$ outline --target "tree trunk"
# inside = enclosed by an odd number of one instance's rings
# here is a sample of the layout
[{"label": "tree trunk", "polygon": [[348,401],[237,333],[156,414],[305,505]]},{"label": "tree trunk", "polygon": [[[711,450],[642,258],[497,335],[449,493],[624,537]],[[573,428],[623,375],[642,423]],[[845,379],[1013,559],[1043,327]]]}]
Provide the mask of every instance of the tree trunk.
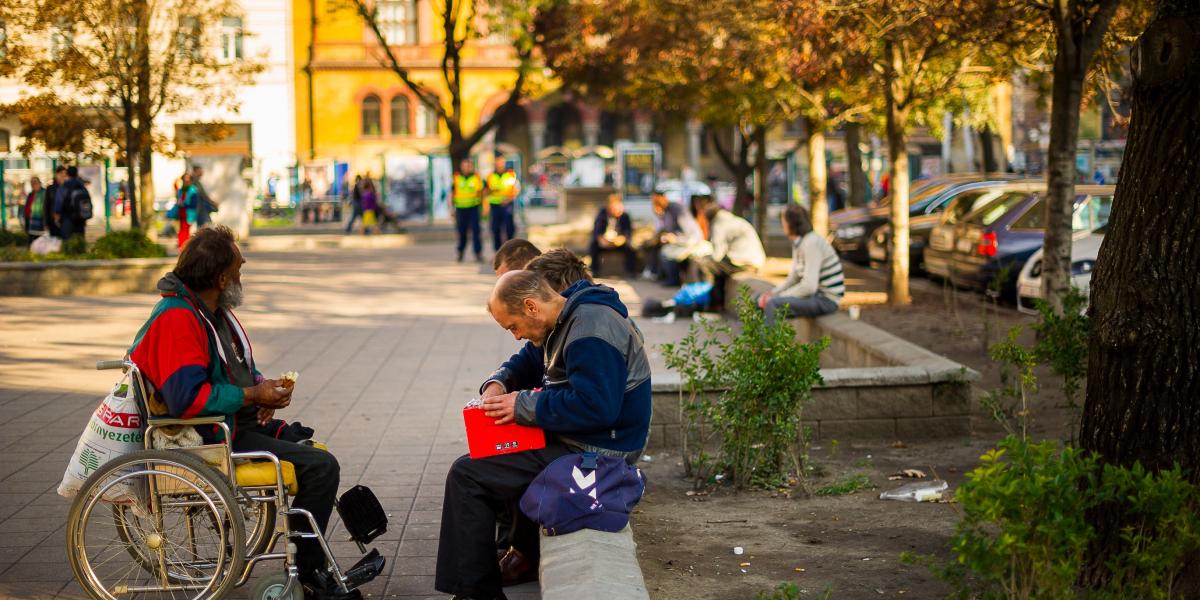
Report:
[{"label": "tree trunk", "polygon": [[1047,192],[1045,198],[1046,222],[1042,269],[1042,295],[1056,312],[1061,312],[1063,298],[1070,287],[1071,241],[1076,167],[1075,159],[1083,81],[1086,70],[1086,60],[1081,63],[1076,42],[1071,38],[1071,31],[1059,31],[1053,79],[1050,136],[1047,160],[1048,168]]},{"label": "tree trunk", "polygon": [[126,205],[130,207],[131,213],[131,227],[135,229],[143,229],[140,216],[144,214],[140,207],[138,201],[140,187],[135,176],[136,171],[134,167],[138,144],[136,140],[131,112],[127,105],[123,119],[123,123],[125,138],[124,153],[124,161],[127,169],[126,184]]},{"label": "tree trunk", "polygon": [[867,203],[866,180],[862,164],[862,154],[859,146],[861,127],[858,123],[851,122],[845,125],[845,140],[847,155],[848,167],[846,176],[848,189],[846,204],[846,208]]},{"label": "tree trunk", "polygon": [[[1105,461],[1125,465],[1138,461],[1153,471],[1180,464],[1192,482],[1200,483],[1200,421],[1195,405],[1200,392],[1200,249],[1195,240],[1200,239],[1200,162],[1200,62],[1196,57],[1200,42],[1200,17],[1195,14],[1196,0],[1190,1],[1192,15],[1179,18],[1182,2],[1159,2],[1159,13],[1138,41],[1133,51],[1132,121],[1108,231],[1092,277],[1087,387],[1080,434],[1081,447],[1098,452]],[[1100,538],[1089,557],[1090,571],[1104,577],[1104,561],[1117,546],[1122,519],[1110,511],[1098,511],[1090,518]],[[1200,563],[1193,555],[1173,598],[1200,598]]]},{"label": "tree trunk", "polygon": [[[906,137],[908,120],[908,109],[898,107],[896,101],[901,84],[894,75],[885,87],[886,109],[886,126],[891,166],[890,187],[890,222],[892,230],[889,264],[888,303],[894,305],[911,305],[909,287],[909,170]],[[899,61],[898,53],[888,44],[895,61]]]},{"label": "tree trunk", "polygon": [[994,145],[994,141],[995,137],[989,125],[985,125],[979,132],[980,144],[982,152],[983,169],[985,173],[994,173],[1002,171],[997,160]]},{"label": "tree trunk", "polygon": [[827,190],[827,177],[825,159],[825,138],[824,131],[818,123],[811,119],[805,119],[808,133],[807,144],[808,176],[808,185],[811,209],[811,220],[814,231],[824,238],[828,234],[829,208]]},{"label": "tree trunk", "polygon": [[153,231],[156,219],[153,204],[155,198],[152,165],[152,157],[153,151],[149,143],[143,143],[140,148],[138,156],[138,174],[142,191],[140,207],[142,211],[141,221],[144,231],[148,232]]},{"label": "tree trunk", "polygon": [[756,188],[754,202],[754,224],[761,240],[766,244],[767,224],[768,178],[769,169],[767,160],[766,137],[767,132],[765,127],[755,127],[753,135],[756,146],[755,154]]}]

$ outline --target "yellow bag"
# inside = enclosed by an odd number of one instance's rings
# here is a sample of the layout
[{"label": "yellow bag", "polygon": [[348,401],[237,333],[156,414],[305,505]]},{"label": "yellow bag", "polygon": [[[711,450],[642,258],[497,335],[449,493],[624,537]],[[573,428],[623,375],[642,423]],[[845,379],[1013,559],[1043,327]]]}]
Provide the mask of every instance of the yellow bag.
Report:
[{"label": "yellow bag", "polygon": [[363,222],[364,226],[370,227],[375,226],[377,222],[376,218],[376,214],[374,210],[365,210],[363,213]]}]

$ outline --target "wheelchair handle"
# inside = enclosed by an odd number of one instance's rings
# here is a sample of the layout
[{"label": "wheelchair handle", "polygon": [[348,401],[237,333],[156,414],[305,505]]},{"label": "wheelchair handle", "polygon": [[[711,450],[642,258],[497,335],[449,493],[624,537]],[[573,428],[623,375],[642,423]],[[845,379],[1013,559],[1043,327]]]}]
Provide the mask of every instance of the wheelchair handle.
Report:
[{"label": "wheelchair handle", "polygon": [[96,364],[96,369],[99,370],[124,369],[132,365],[128,360],[120,359],[122,360],[112,360],[98,361]]}]

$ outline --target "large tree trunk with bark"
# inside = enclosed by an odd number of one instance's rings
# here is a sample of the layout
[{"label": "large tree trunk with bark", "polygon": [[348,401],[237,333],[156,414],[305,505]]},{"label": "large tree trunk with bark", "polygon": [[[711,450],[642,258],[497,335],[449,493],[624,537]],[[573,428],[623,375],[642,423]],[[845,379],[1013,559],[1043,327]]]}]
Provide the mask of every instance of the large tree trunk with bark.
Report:
[{"label": "large tree trunk with bark", "polygon": [[846,176],[848,191],[846,203],[846,207],[864,204],[867,200],[865,174],[862,165],[862,154],[860,149],[861,125],[852,122],[845,125],[845,140],[847,155],[848,167]]},{"label": "large tree trunk with bark", "polygon": [[828,234],[829,208],[827,190],[827,176],[825,160],[825,135],[822,126],[813,119],[806,119],[807,133],[808,187],[811,206],[811,218],[813,230],[823,237]]},{"label": "large tree trunk with bark", "polygon": [[[891,166],[890,177],[890,222],[892,230],[888,275],[888,303],[894,305],[912,304],[909,289],[909,169],[906,137],[908,121],[908,109],[897,106],[898,88],[902,85],[894,75],[885,87],[886,111],[886,128]],[[899,61],[898,52],[889,44],[890,54],[894,55],[894,61]]]},{"label": "large tree trunk with bark", "polygon": [[1075,157],[1080,116],[1080,107],[1086,64],[1081,65],[1076,44],[1069,39],[1070,32],[1060,32],[1053,79],[1050,136],[1047,156],[1048,168],[1047,190],[1045,203],[1046,221],[1042,274],[1043,296],[1057,312],[1061,312],[1063,299],[1070,286],[1071,249],[1076,167]]},{"label": "large tree trunk with bark", "polygon": [[753,136],[756,147],[755,154],[756,186],[754,204],[754,225],[765,246],[767,230],[768,170],[766,135],[766,127],[755,127]]},{"label": "large tree trunk with bark", "polygon": [[[1193,482],[1200,483],[1200,414],[1196,404],[1200,394],[1200,244],[1200,159],[1200,1],[1170,2],[1160,1],[1158,15],[1138,41],[1133,54],[1132,120],[1109,227],[1092,280],[1087,389],[1080,436],[1082,447],[1098,452],[1106,462],[1129,465],[1137,461],[1154,471],[1180,464]],[[1100,540],[1090,553],[1091,583],[1105,576],[1104,561],[1119,545],[1119,530],[1125,523],[1121,516],[1101,509],[1091,516]],[[1200,557],[1192,556],[1179,584],[1180,598],[1200,598]]]}]

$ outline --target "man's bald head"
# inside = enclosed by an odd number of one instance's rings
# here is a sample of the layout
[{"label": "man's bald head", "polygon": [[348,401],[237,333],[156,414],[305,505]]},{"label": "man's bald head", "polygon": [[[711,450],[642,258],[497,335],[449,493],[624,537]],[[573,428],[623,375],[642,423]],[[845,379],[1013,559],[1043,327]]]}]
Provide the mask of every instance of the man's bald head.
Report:
[{"label": "man's bald head", "polygon": [[488,302],[488,309],[495,321],[503,328],[512,333],[517,340],[528,340],[538,346],[542,345],[554,327],[565,304],[565,298],[555,291],[542,275],[532,271],[518,270],[508,272],[499,277]]}]

